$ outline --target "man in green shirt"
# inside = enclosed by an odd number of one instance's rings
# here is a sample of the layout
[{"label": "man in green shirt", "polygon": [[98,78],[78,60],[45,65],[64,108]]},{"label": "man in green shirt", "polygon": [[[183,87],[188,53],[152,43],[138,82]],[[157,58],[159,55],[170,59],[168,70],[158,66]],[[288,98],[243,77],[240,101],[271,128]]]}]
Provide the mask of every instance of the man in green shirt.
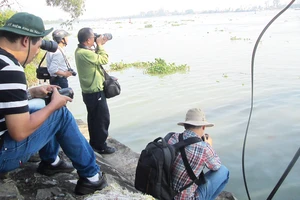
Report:
[{"label": "man in green shirt", "polygon": [[[110,117],[109,110],[106,99],[103,89],[104,75],[100,65],[108,64],[108,56],[103,46],[108,40],[108,38],[104,36],[95,37],[94,31],[90,28],[81,28],[78,33],[78,40],[79,42],[78,47],[75,52],[75,60],[81,88],[82,92],[83,100],[86,106],[88,114],[87,118],[89,134],[90,138],[90,144],[97,153],[104,154],[110,154],[115,152],[115,148],[107,146],[106,140],[108,136],[108,130],[110,122]],[[96,48],[93,47],[96,42]]]}]

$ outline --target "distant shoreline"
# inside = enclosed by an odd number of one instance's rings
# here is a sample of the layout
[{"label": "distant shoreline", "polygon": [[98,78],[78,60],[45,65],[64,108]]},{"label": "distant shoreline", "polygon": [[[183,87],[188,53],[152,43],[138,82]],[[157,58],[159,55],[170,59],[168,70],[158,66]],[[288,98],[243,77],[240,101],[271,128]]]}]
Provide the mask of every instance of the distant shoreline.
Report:
[{"label": "distant shoreline", "polygon": [[[99,18],[95,19],[96,18],[83,19],[79,19],[75,21],[78,22],[90,21],[103,20],[114,20],[127,19],[148,18],[154,17],[173,16],[183,15],[200,14],[208,14],[223,13],[227,13],[248,12],[258,12],[272,10],[278,10],[282,9],[287,5],[278,5],[277,7],[273,7],[273,6],[267,8],[260,6],[256,6],[249,8],[239,8],[235,9],[231,8],[220,10],[211,10],[199,11],[195,11],[192,9],[188,9],[183,12],[174,11],[172,12],[165,10],[162,9],[153,11],[143,12],[137,15],[122,16],[118,17]],[[56,20],[45,20],[45,23],[61,23],[67,20],[65,19],[58,19]],[[299,10],[300,10],[300,4],[295,4],[290,7],[290,9]]]}]

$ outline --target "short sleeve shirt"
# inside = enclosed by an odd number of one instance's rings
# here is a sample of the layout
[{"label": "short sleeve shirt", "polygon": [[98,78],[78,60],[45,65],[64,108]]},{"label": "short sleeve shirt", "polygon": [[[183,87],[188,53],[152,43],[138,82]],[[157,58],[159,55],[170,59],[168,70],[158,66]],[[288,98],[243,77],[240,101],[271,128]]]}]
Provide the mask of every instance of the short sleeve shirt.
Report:
[{"label": "short sleeve shirt", "polygon": [[24,113],[29,111],[28,104],[28,98],[26,90],[27,88],[27,84],[24,69],[15,57],[11,54],[0,48],[0,135],[2,135],[7,129],[5,121],[5,115]]}]

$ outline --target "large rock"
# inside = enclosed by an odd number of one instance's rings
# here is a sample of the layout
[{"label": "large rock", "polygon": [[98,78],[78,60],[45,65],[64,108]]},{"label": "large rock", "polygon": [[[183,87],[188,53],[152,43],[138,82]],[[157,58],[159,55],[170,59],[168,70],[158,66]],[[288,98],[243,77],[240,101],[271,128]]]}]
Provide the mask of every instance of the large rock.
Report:
[{"label": "large rock", "polygon": [[[138,192],[134,187],[134,182],[135,170],[139,155],[138,153],[131,151],[131,149],[112,138],[108,138],[107,143],[117,149],[116,153],[108,155],[101,155],[96,153],[97,163],[101,165],[101,170],[106,173],[109,185],[108,187],[91,195],[79,196],[74,194],[74,190],[78,177],[76,171],[69,174],[63,173],[48,177],[35,172],[38,164],[38,157],[33,157],[31,160],[36,162],[27,162],[20,168],[6,174],[0,176],[0,200],[22,200],[45,199],[68,200],[79,199],[96,200],[103,199],[142,200],[150,200],[155,198],[148,195],[144,195]],[[236,198],[230,193],[224,192],[216,199],[221,200],[233,200]],[[88,133],[86,124],[79,120],[77,122],[82,133],[88,139]],[[68,159],[63,152],[60,152],[60,156],[64,159]]]}]

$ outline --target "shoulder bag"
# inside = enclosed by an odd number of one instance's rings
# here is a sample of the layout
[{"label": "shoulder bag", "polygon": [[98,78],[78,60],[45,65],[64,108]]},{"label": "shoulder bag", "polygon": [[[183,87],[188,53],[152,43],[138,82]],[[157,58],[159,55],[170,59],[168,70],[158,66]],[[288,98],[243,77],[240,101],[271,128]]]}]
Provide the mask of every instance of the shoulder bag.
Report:
[{"label": "shoulder bag", "polygon": [[50,79],[51,77],[48,71],[47,67],[42,67],[41,65],[44,60],[46,56],[47,52],[46,52],[39,64],[37,69],[36,70],[36,77],[39,79],[44,79],[44,83],[47,79]]},{"label": "shoulder bag", "polygon": [[104,69],[101,64],[100,66],[104,74],[105,80],[103,83],[104,85],[104,91],[106,98],[111,98],[116,96],[120,94],[121,92],[121,87],[119,83],[117,78],[109,75]]}]

